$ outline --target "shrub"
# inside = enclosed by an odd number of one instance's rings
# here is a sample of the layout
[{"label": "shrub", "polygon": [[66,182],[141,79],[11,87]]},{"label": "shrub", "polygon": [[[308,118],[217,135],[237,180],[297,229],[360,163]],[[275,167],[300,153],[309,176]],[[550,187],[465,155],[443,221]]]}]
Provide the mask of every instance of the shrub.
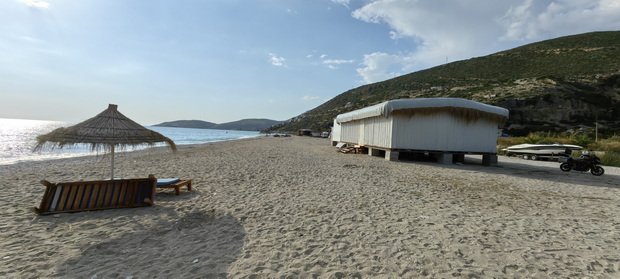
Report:
[{"label": "shrub", "polygon": [[501,149],[514,145],[526,143],[548,143],[555,142],[565,144],[570,144],[582,146],[588,150],[599,151],[603,151],[606,153],[600,156],[602,165],[612,166],[616,166],[620,167],[620,136],[616,135],[610,138],[600,140],[596,142],[588,135],[575,133],[569,134],[559,135],[549,132],[537,132],[528,134],[526,137],[502,137],[498,138],[497,149],[497,155],[503,155],[506,153]]},{"label": "shrub", "polygon": [[593,143],[593,139],[591,138],[587,135],[573,135],[572,137],[571,135],[571,140],[573,143],[573,144],[581,146],[586,147]]},{"label": "shrub", "polygon": [[601,162],[602,165],[615,166],[616,166],[620,167],[620,153],[610,152],[606,152],[604,155],[600,156]]},{"label": "shrub", "polygon": [[526,137],[524,139],[524,143],[528,143],[532,144],[545,142],[545,137],[540,133],[531,133]]}]

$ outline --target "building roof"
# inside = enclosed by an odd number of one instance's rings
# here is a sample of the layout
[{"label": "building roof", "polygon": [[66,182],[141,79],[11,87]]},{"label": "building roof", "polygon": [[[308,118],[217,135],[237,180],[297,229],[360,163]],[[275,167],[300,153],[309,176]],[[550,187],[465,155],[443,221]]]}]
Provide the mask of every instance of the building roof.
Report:
[{"label": "building roof", "polygon": [[[509,111],[504,108],[485,104],[469,100],[457,98],[422,98],[418,99],[406,99],[392,100],[368,107],[338,115],[336,119],[337,123],[342,123],[374,117],[381,116],[387,117],[396,111],[409,111],[412,113],[421,112],[427,114],[445,112],[458,113],[459,116],[469,119],[473,117],[489,117],[500,122],[505,122],[509,115]],[[474,114],[470,113],[471,111],[482,112]]]}]

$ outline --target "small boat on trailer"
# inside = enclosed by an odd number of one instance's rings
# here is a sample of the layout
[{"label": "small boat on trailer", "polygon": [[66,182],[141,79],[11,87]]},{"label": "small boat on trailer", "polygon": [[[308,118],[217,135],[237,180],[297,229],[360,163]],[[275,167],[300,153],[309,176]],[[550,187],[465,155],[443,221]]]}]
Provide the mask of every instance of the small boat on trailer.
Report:
[{"label": "small boat on trailer", "polygon": [[506,152],[506,156],[517,156],[521,157],[525,159],[530,159],[534,160],[555,158],[562,157],[570,156],[573,151],[585,149],[581,146],[564,144],[554,143],[539,143],[537,144],[523,144],[515,145],[502,149],[502,150]]}]

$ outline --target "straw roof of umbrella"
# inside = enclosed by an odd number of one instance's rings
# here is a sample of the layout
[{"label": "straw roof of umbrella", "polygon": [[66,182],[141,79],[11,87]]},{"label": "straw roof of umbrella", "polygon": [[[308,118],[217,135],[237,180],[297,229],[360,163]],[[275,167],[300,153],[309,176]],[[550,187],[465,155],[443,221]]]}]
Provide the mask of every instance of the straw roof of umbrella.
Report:
[{"label": "straw roof of umbrella", "polygon": [[117,105],[110,104],[108,108],[94,117],[70,127],[63,128],[59,128],[47,134],[38,136],[37,139],[38,143],[34,150],[38,150],[45,146],[57,147],[61,148],[78,144],[89,144],[92,150],[114,151],[114,147],[131,147],[147,145],[152,146],[158,143],[163,142],[174,151],[176,151],[176,145],[172,140],[154,131],[148,129],[128,118],[117,110]]}]

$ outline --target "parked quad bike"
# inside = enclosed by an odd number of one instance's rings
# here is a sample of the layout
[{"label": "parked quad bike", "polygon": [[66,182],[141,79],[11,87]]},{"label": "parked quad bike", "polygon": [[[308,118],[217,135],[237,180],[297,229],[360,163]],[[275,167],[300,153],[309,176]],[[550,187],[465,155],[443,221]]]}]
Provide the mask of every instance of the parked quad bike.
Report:
[{"label": "parked quad bike", "polygon": [[567,172],[574,170],[584,172],[590,171],[591,175],[600,176],[604,174],[604,170],[600,165],[600,159],[594,155],[590,155],[583,158],[566,157],[566,161],[560,164],[560,170]]}]

